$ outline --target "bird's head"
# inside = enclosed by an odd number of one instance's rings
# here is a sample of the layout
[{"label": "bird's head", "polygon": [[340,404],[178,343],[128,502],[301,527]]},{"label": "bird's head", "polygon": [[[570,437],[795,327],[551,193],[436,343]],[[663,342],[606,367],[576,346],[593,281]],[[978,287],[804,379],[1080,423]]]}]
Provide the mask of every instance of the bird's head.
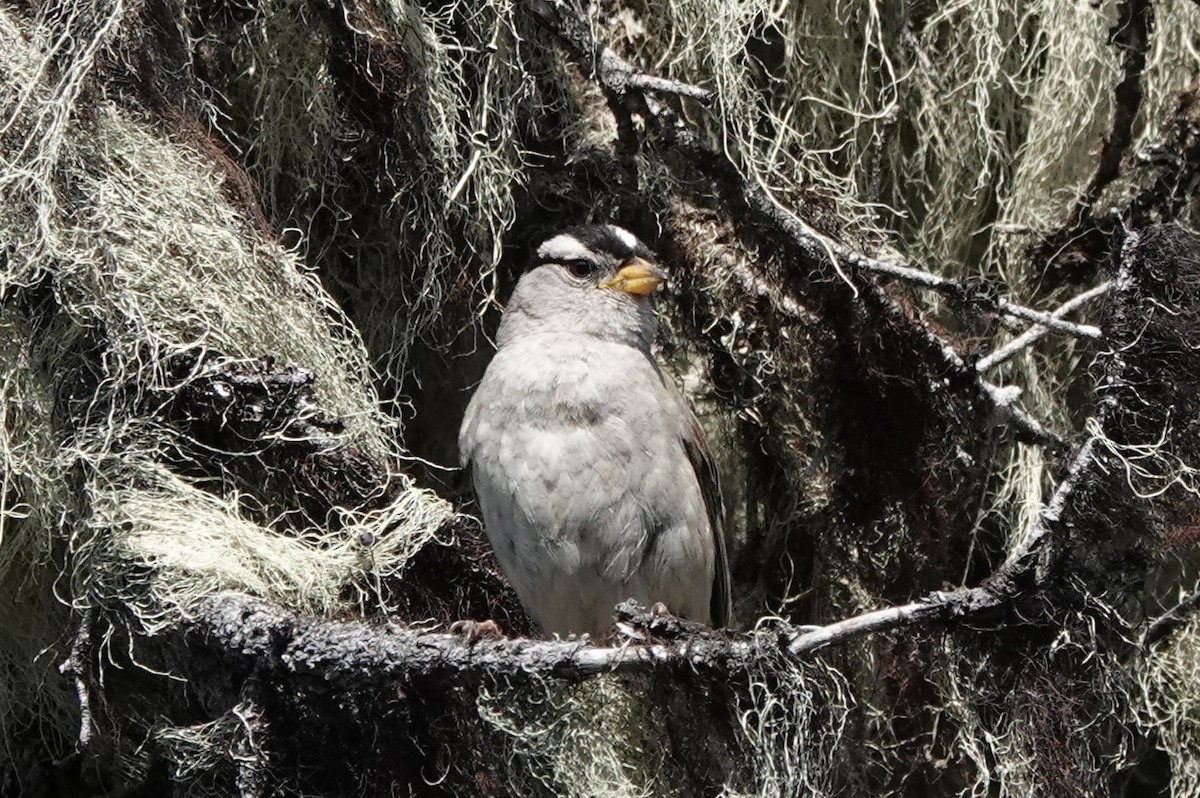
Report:
[{"label": "bird's head", "polygon": [[648,352],[656,332],[656,319],[650,296],[666,277],[655,264],[653,253],[630,232],[614,225],[587,225],[566,230],[546,240],[537,248],[531,268],[521,277],[506,310],[498,334],[500,346],[515,336],[537,333],[582,334],[631,345]]}]

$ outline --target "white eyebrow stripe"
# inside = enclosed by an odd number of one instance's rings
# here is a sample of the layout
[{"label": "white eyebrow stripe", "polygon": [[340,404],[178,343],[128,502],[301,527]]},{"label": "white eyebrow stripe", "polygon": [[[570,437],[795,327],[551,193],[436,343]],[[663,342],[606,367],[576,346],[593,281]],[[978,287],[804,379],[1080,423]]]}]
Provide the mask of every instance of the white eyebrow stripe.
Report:
[{"label": "white eyebrow stripe", "polygon": [[555,262],[564,262],[574,260],[590,260],[594,259],[594,253],[573,235],[569,234],[560,234],[544,242],[537,250],[537,256],[539,260]]},{"label": "white eyebrow stripe", "polygon": [[631,249],[638,249],[641,243],[634,234],[623,228],[615,225],[606,225],[610,231],[619,238]]}]

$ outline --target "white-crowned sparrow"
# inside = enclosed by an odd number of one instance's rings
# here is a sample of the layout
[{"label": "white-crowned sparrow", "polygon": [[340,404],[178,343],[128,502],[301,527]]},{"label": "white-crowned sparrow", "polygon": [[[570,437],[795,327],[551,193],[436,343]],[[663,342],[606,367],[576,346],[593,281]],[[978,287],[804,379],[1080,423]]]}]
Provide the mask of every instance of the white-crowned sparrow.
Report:
[{"label": "white-crowned sparrow", "polygon": [[470,469],[486,529],[499,563],[531,615],[547,633],[589,633],[599,638],[611,630],[614,605],[630,597],[647,606],[662,601],[673,614],[714,625],[727,624],[730,610],[728,561],[721,527],[722,505],[717,476],[697,421],[676,387],[663,374],[650,353],[657,325],[650,295],[665,278],[653,263],[653,255],[632,233],[609,224],[571,228],[539,245],[532,268],[521,277],[498,328],[497,351],[467,409],[459,435],[460,459]]}]

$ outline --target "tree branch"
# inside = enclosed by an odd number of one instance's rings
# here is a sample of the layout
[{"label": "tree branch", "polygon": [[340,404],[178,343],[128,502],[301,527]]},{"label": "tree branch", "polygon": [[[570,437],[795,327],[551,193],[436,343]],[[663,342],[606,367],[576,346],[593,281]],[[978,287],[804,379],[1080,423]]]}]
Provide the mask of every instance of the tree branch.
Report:
[{"label": "tree branch", "polygon": [[1076,324],[1064,321],[1053,314],[1026,307],[1001,297],[993,298],[977,294],[974,298],[970,287],[960,281],[948,279],[907,265],[891,263],[871,258],[825,238],[815,231],[809,230],[808,234],[820,240],[839,261],[854,268],[894,277],[930,289],[959,300],[969,305],[993,306],[993,310],[1001,314],[1034,322],[1047,328],[1077,337],[1100,338],[1101,332],[1096,326]]},{"label": "tree branch", "polygon": [[688,97],[707,105],[714,99],[710,91],[682,82],[647,74],[622,59],[609,48],[598,43],[590,28],[562,2],[550,2],[546,0],[526,0],[527,7],[568,46],[578,63],[588,69],[593,77],[607,90],[624,99],[630,89]]},{"label": "tree branch", "polygon": [[[1022,350],[1031,346],[1047,334],[1049,330],[1048,326],[1035,325],[991,354],[977,361],[975,365],[976,370],[981,374],[1006,361]],[[1072,298],[1050,313],[1052,319],[1060,319],[1092,299],[1106,294],[1112,286],[1112,281],[1107,281]]]},{"label": "tree branch", "polygon": [[[229,665],[240,665],[260,674],[282,674],[347,688],[418,677],[458,678],[523,673],[576,681],[610,672],[642,671],[660,667],[708,668],[730,673],[748,669],[757,659],[782,651],[799,658],[871,633],[920,624],[929,625],[973,619],[1001,609],[1036,591],[1035,568],[1057,525],[1069,523],[1070,503],[1078,485],[1104,466],[1093,438],[1082,446],[1031,536],[981,586],[933,594],[922,601],[868,612],[816,628],[761,624],[754,632],[734,636],[708,630],[698,633],[683,625],[686,637],[672,641],[595,646],[586,639],[549,641],[517,638],[471,640],[462,635],[363,622],[305,618],[262,600],[239,594],[222,594],[206,601],[183,629]],[[634,627],[655,629],[652,615],[632,618]]]},{"label": "tree branch", "polygon": [[96,618],[94,608],[88,607],[83,612],[67,658],[58,667],[59,673],[72,677],[80,710],[80,720],[77,741],[77,751],[84,752],[90,750],[94,724],[91,697],[90,681],[92,670],[90,660],[93,649],[93,641],[92,636]]},{"label": "tree branch", "polygon": [[[761,186],[746,179],[728,157],[705,142],[698,130],[680,117],[673,109],[640,94],[627,76],[641,72],[594,39],[591,30],[565,3],[552,4],[544,0],[525,0],[528,8],[579,64],[583,65],[604,89],[617,116],[641,115],[646,121],[650,139],[660,141],[689,160],[737,203],[750,211],[751,217],[784,237],[802,261],[816,268],[831,268],[841,273],[843,266],[898,278],[953,296],[971,305],[985,305],[992,311],[1032,321],[1057,331],[1094,339],[1101,334],[1097,327],[1072,323],[1001,298],[983,296],[963,284],[902,264],[886,263],[857,252],[818,233],[800,219],[780,206]],[[890,317],[902,319],[922,337],[931,354],[973,382],[977,395],[995,409],[996,415],[1012,426],[1023,442],[1058,446],[1063,441],[1014,404],[1015,395],[979,378],[950,345],[900,309],[895,301],[872,282],[865,288]],[[765,275],[754,275],[752,282],[769,283]]]},{"label": "tree branch", "polygon": [[[577,681],[605,673],[641,671],[662,667],[712,669],[724,674],[746,670],[761,658],[785,653],[798,658],[872,633],[916,625],[944,624],[980,618],[1036,594],[1041,587],[1036,572],[1058,527],[1072,524],[1073,500],[1081,484],[1105,470],[1104,452],[1093,437],[1082,445],[1032,533],[985,582],[976,587],[936,593],[917,602],[871,611],[819,627],[793,627],[784,623],[762,624],[752,632],[734,636],[683,622],[674,625],[658,623],[653,615],[638,614],[617,625],[631,641],[600,647],[587,640],[480,639],[389,624],[305,618],[257,598],[227,593],[208,599],[184,625],[184,635],[194,639],[190,649],[205,648],[228,665],[241,667],[261,676],[287,676],[348,689],[419,677],[454,679],[520,673]],[[652,640],[663,628],[679,638],[667,641]]]},{"label": "tree branch", "polygon": [[611,672],[637,672],[662,667],[682,667],[732,673],[746,670],[757,660],[783,651],[798,658],[873,632],[921,623],[927,624],[972,616],[998,607],[1004,598],[981,588],[940,594],[926,601],[871,612],[803,632],[786,624],[764,626],[733,638],[712,633],[663,642],[593,645],[587,640],[481,639],[473,641],[462,635],[354,621],[304,618],[267,602],[240,594],[224,594],[208,600],[185,628],[228,665],[254,669],[255,673],[282,675],[350,688],[420,677],[455,679],[518,673],[576,681]]},{"label": "tree branch", "polygon": [[353,686],[417,677],[458,678],[491,674],[522,673],[577,680],[616,670],[637,671],[670,664],[743,670],[762,645],[778,645],[761,633],[737,640],[712,637],[644,645],[592,646],[586,639],[561,641],[520,638],[480,639],[472,642],[462,635],[362,622],[303,618],[265,601],[239,594],[224,594],[208,600],[185,628],[218,656],[273,673],[285,673],[319,682]]}]

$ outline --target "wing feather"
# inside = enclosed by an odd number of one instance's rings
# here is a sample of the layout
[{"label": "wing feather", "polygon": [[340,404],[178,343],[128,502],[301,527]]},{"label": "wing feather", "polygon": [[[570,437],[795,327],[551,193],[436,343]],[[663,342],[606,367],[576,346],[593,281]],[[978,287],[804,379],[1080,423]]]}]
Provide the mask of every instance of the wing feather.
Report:
[{"label": "wing feather", "polygon": [[687,423],[683,440],[685,450],[697,477],[706,509],[713,538],[715,557],[714,581],[710,608],[713,627],[728,626],[732,616],[731,578],[724,528],[725,508],[716,464],[709,451],[700,425],[691,409],[684,402],[687,416]]}]

